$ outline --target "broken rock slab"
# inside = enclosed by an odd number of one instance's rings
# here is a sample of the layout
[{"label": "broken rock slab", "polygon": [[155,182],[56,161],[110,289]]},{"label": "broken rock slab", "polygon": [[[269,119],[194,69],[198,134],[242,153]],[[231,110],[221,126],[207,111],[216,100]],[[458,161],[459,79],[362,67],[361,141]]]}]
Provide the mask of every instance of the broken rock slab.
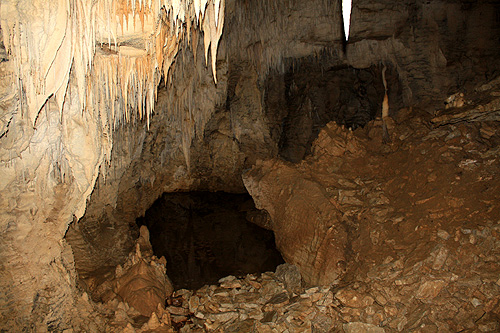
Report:
[{"label": "broken rock slab", "polygon": [[299,270],[296,266],[291,264],[285,263],[286,264],[279,265],[276,270],[276,278],[285,285],[285,288],[290,292],[299,293],[302,286],[302,278]]},{"label": "broken rock slab", "polygon": [[353,323],[344,324],[343,327],[345,333],[385,333],[384,329],[375,325],[359,322],[351,322]]},{"label": "broken rock slab", "polygon": [[276,160],[260,161],[249,171],[243,175],[243,181],[248,191],[253,198],[258,209],[265,209],[270,215],[273,222],[272,229],[275,234],[277,247],[286,262],[297,266],[305,282],[314,285],[326,285],[340,279],[345,273],[346,250],[348,241],[345,227],[341,222],[341,214],[330,200],[321,185],[307,178],[296,168],[282,161]]}]

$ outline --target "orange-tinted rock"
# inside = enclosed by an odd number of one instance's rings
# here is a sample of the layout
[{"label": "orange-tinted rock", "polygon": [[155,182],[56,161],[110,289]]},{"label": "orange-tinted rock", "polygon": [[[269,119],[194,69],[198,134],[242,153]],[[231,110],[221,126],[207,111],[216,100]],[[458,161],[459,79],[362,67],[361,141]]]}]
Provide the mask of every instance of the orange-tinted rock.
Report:
[{"label": "orange-tinted rock", "polygon": [[244,175],[244,182],[247,189],[254,199],[257,208],[266,210],[270,215],[272,220],[271,227],[275,234],[277,247],[282,254],[286,262],[296,265],[299,269],[305,281],[312,284],[329,284],[342,277],[345,272],[342,263],[345,259],[345,251],[347,243],[347,233],[341,221],[339,213],[327,197],[326,193],[320,185],[306,178],[296,169],[280,161],[266,161],[260,163],[250,171]]},{"label": "orange-tinted rock", "polygon": [[370,296],[365,295],[351,289],[345,288],[347,289],[343,289],[336,293],[335,297],[344,305],[349,307],[358,308],[364,308],[373,304],[375,300]]},{"label": "orange-tinted rock", "polygon": [[117,294],[121,296],[129,305],[133,307],[143,315],[150,316],[152,312],[157,310],[157,305],[165,303],[165,298],[171,294],[173,289],[170,283],[165,277],[154,270],[157,269],[140,258],[139,262],[134,265],[122,276],[117,281]]},{"label": "orange-tinted rock", "polygon": [[436,297],[447,284],[448,283],[442,280],[435,280],[433,281],[427,281],[422,284],[419,288],[416,294],[416,298],[424,300],[429,299]]}]

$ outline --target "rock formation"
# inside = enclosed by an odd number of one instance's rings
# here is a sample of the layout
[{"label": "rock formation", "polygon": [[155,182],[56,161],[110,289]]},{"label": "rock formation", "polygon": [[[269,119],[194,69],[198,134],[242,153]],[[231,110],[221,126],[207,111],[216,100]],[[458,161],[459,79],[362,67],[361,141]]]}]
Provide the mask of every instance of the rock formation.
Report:
[{"label": "rock formation", "polygon": [[[69,224],[84,214],[87,200],[93,189],[99,173],[106,174],[106,167],[110,162],[115,130],[122,123],[140,123],[143,118],[148,122],[154,107],[158,85],[162,76],[166,77],[181,42],[204,31],[205,57],[210,52],[214,65],[224,20],[224,1],[195,1],[196,5],[182,1],[77,1],[40,2],[6,1],[1,6],[2,43],[7,55],[2,64],[2,127],[1,134],[2,185],[1,221],[2,231],[2,289],[6,291],[2,298],[2,324],[6,327],[29,327],[34,322],[56,329],[64,328],[70,318],[65,313],[72,305],[76,290],[75,274],[71,252],[64,239]],[[186,127],[182,132],[189,137],[190,133]]]},{"label": "rock formation", "polygon": [[[139,231],[135,223],[163,192],[206,191],[249,192],[263,212],[253,217],[275,232],[278,246],[288,264],[297,266],[306,284],[326,284],[334,287],[306,291],[305,301],[273,300],[257,325],[279,322],[286,302],[297,304],[297,315],[303,316],[301,305],[326,300],[327,312],[316,310],[306,326],[319,325],[326,315],[334,316],[330,326],[349,331],[379,325],[392,330],[416,330],[426,325],[440,331],[474,329],[495,331],[498,314],[497,236],[498,196],[498,108],[499,4],[495,2],[361,0],[353,3],[349,31],[342,27],[342,1],[158,0],[104,0],[34,1],[8,0],[0,3],[0,330],[37,331],[140,329],[143,318],[131,304],[96,297],[95,288],[103,283],[84,286],[83,280],[99,276],[109,281],[134,253]],[[391,142],[381,145],[381,105],[385,90],[380,76],[385,65],[390,117],[386,119]],[[141,315],[151,315],[144,330],[171,327],[173,314],[160,306],[156,312],[143,310]],[[214,322],[247,325],[243,317],[225,314],[205,322],[189,323],[209,329]],[[139,272],[149,271],[150,261],[135,263]],[[432,313],[440,307],[447,309],[441,317]],[[351,301],[357,292],[366,302]],[[113,294],[126,294],[117,287]]]}]

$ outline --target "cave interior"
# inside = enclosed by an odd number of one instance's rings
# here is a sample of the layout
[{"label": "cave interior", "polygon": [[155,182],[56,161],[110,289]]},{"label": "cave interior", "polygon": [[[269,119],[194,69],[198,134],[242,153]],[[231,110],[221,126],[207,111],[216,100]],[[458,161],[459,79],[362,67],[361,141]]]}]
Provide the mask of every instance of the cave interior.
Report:
[{"label": "cave interior", "polygon": [[0,7],[0,331],[221,332],[493,332],[500,330],[500,4],[496,1],[420,1],[368,0],[353,1],[348,24],[342,13],[352,2],[337,0],[151,0],[82,0],[34,1],[29,7],[21,0],[7,0]]}]

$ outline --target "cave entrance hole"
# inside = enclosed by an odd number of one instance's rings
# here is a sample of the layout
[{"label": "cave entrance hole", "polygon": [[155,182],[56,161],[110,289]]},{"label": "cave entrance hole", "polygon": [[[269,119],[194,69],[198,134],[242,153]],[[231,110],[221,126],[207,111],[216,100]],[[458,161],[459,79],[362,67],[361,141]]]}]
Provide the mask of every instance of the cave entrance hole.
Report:
[{"label": "cave entrance hole", "polygon": [[167,260],[167,274],[172,281],[175,289],[197,289],[207,284],[215,284],[220,278],[230,275],[241,276],[251,273],[257,274],[268,271],[274,271],[278,265],[284,262],[276,246],[273,232],[262,228],[246,219],[260,212],[255,207],[253,200],[249,194],[236,194],[221,192],[188,192],[186,193],[164,193],[146,212],[144,216],[137,219],[137,225],[147,225],[150,233],[150,239],[155,255],[159,257],[164,256]]}]

